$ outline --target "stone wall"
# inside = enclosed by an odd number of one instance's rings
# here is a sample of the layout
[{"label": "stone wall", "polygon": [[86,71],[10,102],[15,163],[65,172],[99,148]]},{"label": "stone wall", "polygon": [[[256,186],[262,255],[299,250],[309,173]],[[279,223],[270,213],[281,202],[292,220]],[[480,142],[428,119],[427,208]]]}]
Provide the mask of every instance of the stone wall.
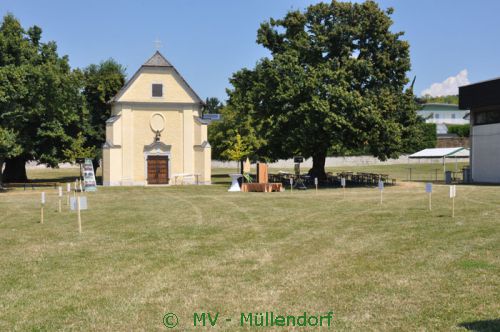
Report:
[{"label": "stone wall", "polygon": [[469,138],[451,137],[439,137],[438,136],[436,148],[441,148],[462,147],[468,148],[470,147]]},{"label": "stone wall", "polygon": [[[383,162],[376,158],[371,156],[341,157],[330,157],[326,158],[325,167],[332,167],[355,166],[381,165],[402,164],[408,164],[408,156],[404,155],[397,159],[391,159]],[[288,159],[286,160],[280,160],[276,162],[267,164],[270,168],[281,169],[289,169],[294,167],[293,159]],[[212,162],[212,168],[229,168],[236,169],[240,167],[237,162],[225,162],[214,160]],[[413,163],[435,163],[437,159],[423,159],[419,160],[415,160],[409,162]],[[312,167],[312,159],[310,158],[306,160],[301,165],[304,169]]]}]

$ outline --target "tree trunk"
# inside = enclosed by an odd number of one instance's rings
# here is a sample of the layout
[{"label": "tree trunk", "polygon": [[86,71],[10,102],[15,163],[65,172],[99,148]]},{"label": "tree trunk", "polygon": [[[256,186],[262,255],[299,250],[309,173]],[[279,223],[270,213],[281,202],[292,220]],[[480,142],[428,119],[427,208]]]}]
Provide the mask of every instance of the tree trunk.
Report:
[{"label": "tree trunk", "polygon": [[3,178],[5,182],[24,182],[28,180],[26,170],[26,160],[22,157],[14,157],[16,158],[7,159],[5,163],[6,163],[5,170],[3,174]]},{"label": "tree trunk", "polygon": [[100,162],[99,164],[99,159],[95,158],[93,160],[92,158],[92,163],[94,171],[95,176],[97,173],[97,167],[98,169]]},{"label": "tree trunk", "polygon": [[309,170],[308,174],[313,178],[318,178],[318,180],[325,180],[326,178],[325,166],[326,156],[326,152],[322,152],[317,154],[313,155],[313,167]]}]

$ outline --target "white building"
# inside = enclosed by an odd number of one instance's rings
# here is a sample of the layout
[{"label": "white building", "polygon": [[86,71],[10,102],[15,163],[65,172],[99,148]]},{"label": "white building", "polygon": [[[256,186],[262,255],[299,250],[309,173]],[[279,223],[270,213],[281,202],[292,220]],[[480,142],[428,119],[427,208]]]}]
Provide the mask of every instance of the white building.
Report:
[{"label": "white building", "polygon": [[481,182],[500,183],[500,78],[494,80],[486,81],[461,87],[459,89],[459,103],[460,109],[470,109],[470,120],[471,128],[470,132],[471,148],[470,161],[471,163],[472,181],[477,182]]},{"label": "white building", "polygon": [[425,119],[427,123],[435,123],[437,126],[437,134],[448,134],[447,125],[469,124],[469,120],[463,118],[470,112],[467,110],[460,110],[458,105],[448,104],[433,103],[423,104],[421,111],[420,109],[417,113]]}]

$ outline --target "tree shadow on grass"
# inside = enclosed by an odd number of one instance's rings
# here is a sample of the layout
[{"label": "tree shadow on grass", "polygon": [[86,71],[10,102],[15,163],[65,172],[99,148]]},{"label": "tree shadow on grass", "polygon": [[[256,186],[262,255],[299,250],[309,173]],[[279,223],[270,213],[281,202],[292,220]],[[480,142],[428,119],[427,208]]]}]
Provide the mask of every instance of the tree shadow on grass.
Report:
[{"label": "tree shadow on grass", "polygon": [[492,319],[490,320],[485,320],[469,322],[460,323],[458,326],[466,329],[471,331],[482,332],[489,332],[500,331],[500,319]]}]

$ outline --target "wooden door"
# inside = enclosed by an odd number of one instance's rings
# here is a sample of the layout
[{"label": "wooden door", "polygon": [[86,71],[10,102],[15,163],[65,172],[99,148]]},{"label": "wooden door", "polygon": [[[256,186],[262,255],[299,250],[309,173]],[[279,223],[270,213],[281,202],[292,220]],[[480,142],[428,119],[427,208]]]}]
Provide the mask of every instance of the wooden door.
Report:
[{"label": "wooden door", "polygon": [[147,163],[147,180],[148,184],[168,184],[168,156],[148,156]]}]

